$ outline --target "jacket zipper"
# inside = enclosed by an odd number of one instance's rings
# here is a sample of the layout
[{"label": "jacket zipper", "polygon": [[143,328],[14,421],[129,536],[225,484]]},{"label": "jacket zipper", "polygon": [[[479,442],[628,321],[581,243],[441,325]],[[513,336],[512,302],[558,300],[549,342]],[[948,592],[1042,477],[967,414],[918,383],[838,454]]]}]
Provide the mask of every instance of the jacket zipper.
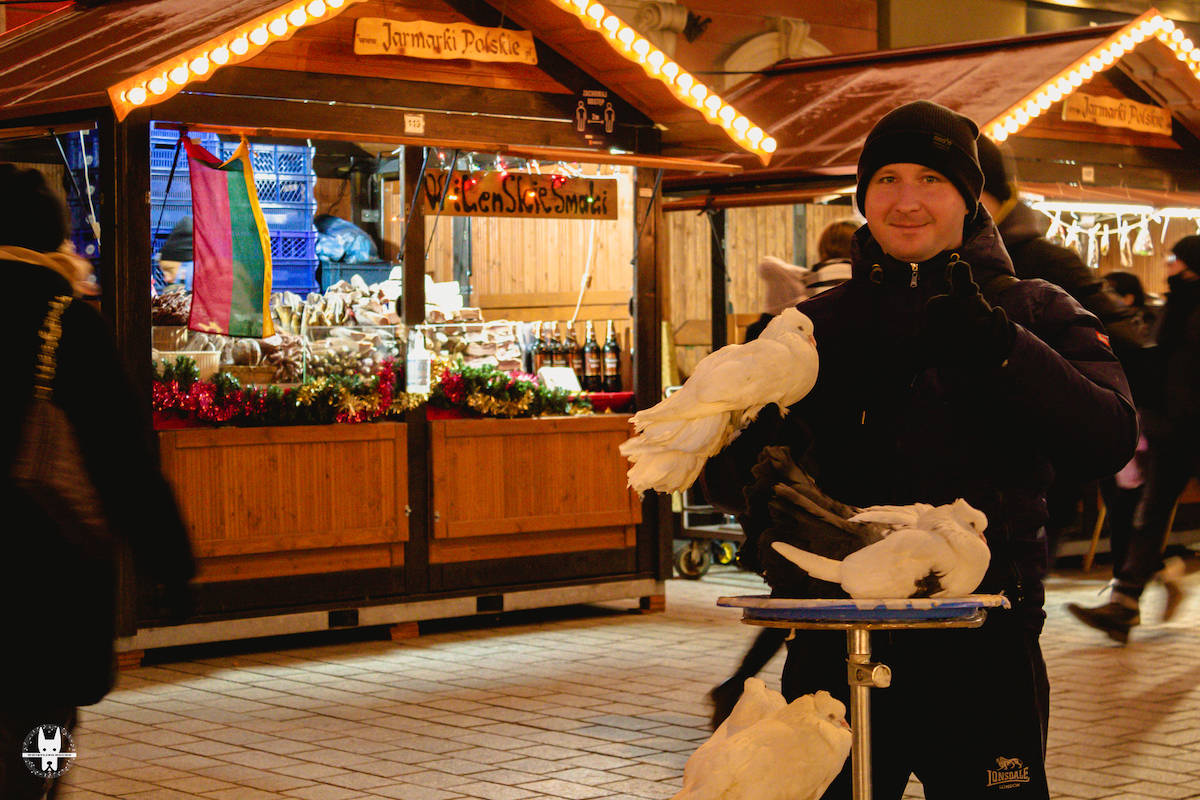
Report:
[{"label": "jacket zipper", "polygon": [[910,263],[911,269],[912,271],[910,284],[910,288],[916,288],[918,284],[918,263]]}]

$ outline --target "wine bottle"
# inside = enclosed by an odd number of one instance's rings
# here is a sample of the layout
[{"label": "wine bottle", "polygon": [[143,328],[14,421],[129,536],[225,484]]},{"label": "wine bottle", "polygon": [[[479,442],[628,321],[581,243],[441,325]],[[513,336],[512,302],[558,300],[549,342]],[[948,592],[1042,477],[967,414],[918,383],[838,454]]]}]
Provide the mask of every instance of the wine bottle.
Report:
[{"label": "wine bottle", "polygon": [[568,353],[560,335],[558,326],[558,322],[554,322],[550,339],[551,355],[552,361],[551,365],[555,367],[568,367],[570,366]]},{"label": "wine bottle", "polygon": [[549,357],[550,353],[545,336],[545,323],[541,322],[535,322],[535,339],[533,351],[533,373],[536,374],[543,366],[550,366],[550,362]]},{"label": "wine bottle", "polygon": [[577,380],[582,381],[583,375],[583,353],[575,335],[574,325],[567,323],[564,339],[564,348],[566,351],[568,359],[568,364],[575,373]]},{"label": "wine bottle", "polygon": [[622,383],[620,371],[621,349],[617,341],[612,320],[608,320],[606,340],[602,349],[603,359],[603,389],[607,392],[622,392]]},{"label": "wine bottle", "polygon": [[594,392],[602,390],[602,363],[601,348],[596,339],[594,324],[590,319],[586,325],[586,338],[583,347],[583,371],[581,379],[581,385],[584,391]]}]

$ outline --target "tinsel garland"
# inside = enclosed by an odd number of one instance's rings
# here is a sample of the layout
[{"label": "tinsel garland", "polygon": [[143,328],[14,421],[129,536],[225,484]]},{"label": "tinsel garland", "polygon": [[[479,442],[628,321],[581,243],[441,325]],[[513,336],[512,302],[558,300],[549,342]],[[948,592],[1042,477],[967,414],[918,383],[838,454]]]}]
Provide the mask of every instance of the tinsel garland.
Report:
[{"label": "tinsel garland", "polygon": [[474,415],[504,418],[537,416],[545,414],[591,414],[590,402],[580,396],[543,387],[535,376],[519,372],[506,373],[492,366],[468,367],[444,358],[435,359],[431,366],[432,391],[429,395],[397,391],[404,377],[397,372],[394,359],[384,359],[375,374],[368,378],[357,376],[324,376],[311,379],[294,388],[241,386],[236,377],[220,372],[210,381],[199,381],[194,361],[183,356],[157,370],[152,390],[152,407],[157,411],[214,423],[228,423],[241,426],[352,423],[399,417],[427,402],[438,407],[459,409]]}]

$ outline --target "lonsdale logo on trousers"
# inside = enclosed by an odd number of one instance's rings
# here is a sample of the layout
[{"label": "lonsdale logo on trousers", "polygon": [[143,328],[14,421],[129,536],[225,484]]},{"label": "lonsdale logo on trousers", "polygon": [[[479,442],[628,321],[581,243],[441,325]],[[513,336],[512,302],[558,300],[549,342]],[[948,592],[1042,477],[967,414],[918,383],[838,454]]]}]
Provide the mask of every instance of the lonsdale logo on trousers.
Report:
[{"label": "lonsdale logo on trousers", "polygon": [[1012,785],[1030,782],[1029,769],[1019,758],[1011,758],[999,757],[996,759],[997,769],[987,769],[988,778],[987,787]]}]

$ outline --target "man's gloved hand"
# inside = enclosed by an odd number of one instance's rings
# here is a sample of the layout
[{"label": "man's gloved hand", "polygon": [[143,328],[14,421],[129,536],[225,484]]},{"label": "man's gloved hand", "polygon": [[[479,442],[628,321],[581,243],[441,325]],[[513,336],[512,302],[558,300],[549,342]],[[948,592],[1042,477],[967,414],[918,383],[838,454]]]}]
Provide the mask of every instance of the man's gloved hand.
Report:
[{"label": "man's gloved hand", "polygon": [[969,264],[960,260],[951,266],[951,289],[949,294],[937,295],[928,300],[922,312],[920,333],[928,362],[931,366],[973,371],[985,371],[1001,366],[1010,355],[1015,338],[1015,328],[1002,308],[993,308],[981,294],[978,285],[973,280]]}]

